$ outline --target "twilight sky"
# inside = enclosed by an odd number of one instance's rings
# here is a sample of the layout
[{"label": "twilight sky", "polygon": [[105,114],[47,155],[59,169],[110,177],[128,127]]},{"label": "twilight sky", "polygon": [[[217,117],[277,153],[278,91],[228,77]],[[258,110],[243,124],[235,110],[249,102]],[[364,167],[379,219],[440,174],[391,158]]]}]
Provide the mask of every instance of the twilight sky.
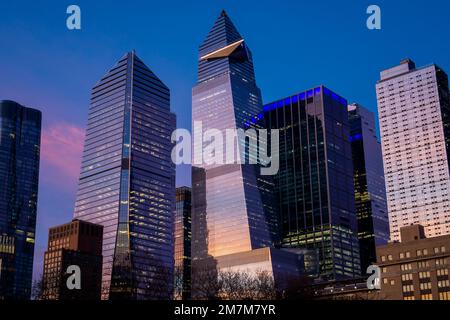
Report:
[{"label": "twilight sky", "polygon": [[[91,87],[127,51],[135,49],[138,55],[170,88],[172,97],[171,106],[178,118],[178,127],[190,129],[191,88],[196,82],[197,49],[222,9],[226,10],[253,52],[257,80],[265,103],[323,84],[353,102],[357,102],[376,112],[375,84],[382,69],[395,65],[403,58],[410,57],[420,66],[435,62],[450,73],[449,13],[450,3],[446,0],[338,0],[309,1],[303,0],[175,0],[159,1],[153,0],[103,1],[97,0],[49,1],[0,1],[0,100],[9,99],[43,111],[42,147],[35,264],[35,275],[42,273],[42,262],[49,227],[69,221],[72,217]],[[380,5],[382,12],[382,31],[371,31],[366,28],[366,8],[372,4]],[[82,30],[70,32],[66,27],[66,9],[71,3],[81,6]],[[190,184],[187,169],[177,171],[177,185]]]}]

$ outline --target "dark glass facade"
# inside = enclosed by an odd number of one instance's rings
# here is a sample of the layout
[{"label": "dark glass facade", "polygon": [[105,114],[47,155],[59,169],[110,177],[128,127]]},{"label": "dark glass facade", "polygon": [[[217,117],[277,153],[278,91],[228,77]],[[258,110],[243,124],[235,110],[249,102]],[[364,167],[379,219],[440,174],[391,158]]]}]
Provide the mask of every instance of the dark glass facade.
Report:
[{"label": "dark glass facade", "polygon": [[280,227],[280,247],[307,249],[318,257],[319,266],[318,271],[321,278],[325,280],[356,276],[360,274],[359,250],[357,235],[357,225],[354,200],[352,156],[349,138],[350,133],[347,112],[347,100],[322,86],[269,104],[264,107],[263,120],[267,129],[278,129],[280,137],[280,171],[275,177],[275,197],[278,204]]},{"label": "dark glass facade", "polygon": [[31,292],[32,271],[34,250],[38,189],[41,125],[41,111],[24,107],[14,101],[0,101],[0,299],[29,299]]},{"label": "dark glass facade", "polygon": [[374,114],[361,106],[353,103],[349,108],[350,139],[352,148],[355,196],[355,203],[358,225],[358,235],[360,248],[361,262],[361,269],[364,274],[368,266],[377,261],[376,256],[376,246],[386,245],[389,240],[389,224],[387,206],[383,164],[381,146],[377,138],[375,131],[375,119]]},{"label": "dark glass facade", "polygon": [[102,299],[168,299],[172,296],[173,262],[173,217],[175,209],[175,167],[171,159],[171,135],[176,126],[175,115],[170,112],[170,91],[143,62],[132,52],[128,52],[117,63],[93,88],[90,107],[74,217],[104,226],[103,249]]},{"label": "dark glass facade", "polygon": [[176,207],[174,229],[174,249],[175,271],[175,276],[174,299],[190,299],[191,277],[191,210],[192,206],[191,201],[191,189],[187,187],[181,187],[176,189]]},{"label": "dark glass facade", "polygon": [[[192,256],[193,260],[232,254],[269,246],[273,243],[264,208],[264,204],[259,188],[257,168],[253,165],[236,163],[232,164],[215,164],[197,163],[195,157],[201,153],[206,144],[193,147],[193,164],[197,167],[193,175],[193,216],[192,227],[193,233]],[[245,129],[246,120],[262,111],[261,93],[256,84],[251,52],[226,13],[222,12],[199,49],[198,83],[193,89],[192,104],[193,136],[201,136],[207,129],[216,129],[224,135],[227,129]],[[201,122],[202,130],[195,126]]]}]

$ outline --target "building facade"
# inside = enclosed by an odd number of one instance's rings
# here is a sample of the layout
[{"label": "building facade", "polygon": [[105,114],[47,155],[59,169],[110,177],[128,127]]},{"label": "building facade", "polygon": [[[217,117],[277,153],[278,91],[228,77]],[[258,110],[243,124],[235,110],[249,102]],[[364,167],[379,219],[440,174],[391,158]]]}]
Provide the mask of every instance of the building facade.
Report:
[{"label": "building facade", "polygon": [[277,200],[281,231],[281,246],[287,248],[300,248],[309,250],[317,253],[319,264],[318,275],[325,280],[329,280],[360,276],[360,263],[354,195],[352,156],[349,138],[350,134],[347,112],[347,101],[327,88],[322,86],[264,105],[264,116],[265,126],[269,129],[278,129],[280,138],[280,171],[275,177],[275,199]]},{"label": "building facade", "polygon": [[[42,300],[99,300],[101,296],[103,226],[90,223],[78,220],[73,220],[72,222],[49,229],[48,248],[44,256],[44,267],[42,283]],[[69,289],[67,285],[68,278],[74,272],[67,268],[71,266],[75,266],[79,267],[81,289]]]},{"label": "building facade", "polygon": [[175,299],[181,299],[185,300],[190,298],[191,278],[191,213],[192,208],[191,199],[191,188],[185,187],[176,188],[176,207],[174,229],[174,250],[175,272],[175,276],[174,295]]},{"label": "building facade", "polygon": [[32,275],[34,251],[38,189],[41,130],[41,111],[25,107],[13,101],[0,101],[0,300],[7,299],[29,299],[31,293]]},{"label": "building facade", "polygon": [[173,222],[175,207],[175,167],[171,159],[171,135],[176,126],[175,116],[170,110],[170,91],[133,51],[124,55],[92,89],[91,101],[75,209],[75,218],[80,219],[104,226],[103,244],[102,299],[168,299],[172,297],[173,261]]},{"label": "building facade", "polygon": [[381,78],[376,86],[383,156],[390,227],[391,240],[398,241],[400,237],[400,227],[414,224],[420,224],[424,226],[426,235],[430,237],[450,234],[450,183],[448,150],[450,146],[450,122],[449,114],[450,110],[448,77],[442,69],[435,65],[417,68],[414,62],[408,59],[397,66],[381,72]]},{"label": "building facade", "polygon": [[390,243],[383,246],[377,247],[377,264],[381,269],[381,295],[383,299],[392,300],[450,300],[450,282],[449,278],[450,258],[450,235],[441,236],[432,238],[426,238],[425,233],[425,228],[419,224],[400,228],[401,242]]},{"label": "building facade", "polygon": [[[194,140],[193,163],[202,174],[193,174],[193,194],[194,200],[193,225],[192,254],[194,260],[227,255],[239,252],[244,252],[272,245],[271,233],[266,219],[263,202],[257,180],[258,173],[254,165],[237,163],[229,164],[208,164],[203,161],[202,152],[206,143],[197,145]],[[227,129],[244,129],[246,120],[249,116],[258,114],[262,109],[261,95],[256,83],[251,52],[226,13],[223,10],[200,48],[197,86],[193,87],[192,106],[193,136],[203,136],[203,132],[209,129],[214,129],[224,134]],[[203,190],[195,190],[198,186]]]},{"label": "building facade", "polygon": [[349,114],[350,136],[352,151],[354,184],[355,194],[355,203],[358,225],[358,235],[361,259],[361,269],[364,274],[370,264],[376,262],[376,246],[384,245],[388,243],[390,234],[387,207],[382,155],[381,146],[377,139],[375,125],[375,118],[373,113],[358,104],[353,104],[348,107]]}]

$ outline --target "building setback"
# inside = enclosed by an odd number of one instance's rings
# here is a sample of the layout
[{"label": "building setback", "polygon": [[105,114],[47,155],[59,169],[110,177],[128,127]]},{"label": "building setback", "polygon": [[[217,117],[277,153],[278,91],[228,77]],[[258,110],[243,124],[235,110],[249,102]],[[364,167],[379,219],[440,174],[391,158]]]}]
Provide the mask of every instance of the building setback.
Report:
[{"label": "building setback", "polygon": [[358,235],[360,248],[361,262],[361,269],[364,274],[370,264],[376,262],[376,246],[387,244],[389,240],[389,224],[386,200],[386,196],[382,155],[381,146],[377,139],[375,125],[375,119],[374,114],[358,104],[353,104],[348,107],[349,113],[350,137],[352,150],[354,185],[355,193],[355,203],[358,225]]},{"label": "building setback", "polygon": [[347,101],[327,88],[322,86],[264,105],[264,118],[266,129],[278,129],[280,137],[280,171],[275,177],[275,198],[278,204],[281,233],[280,242],[281,247],[307,249],[316,254],[319,265],[318,273],[321,279],[330,280],[360,276],[360,261],[354,198],[352,156],[349,138],[350,134],[347,111]]},{"label": "building setback", "polygon": [[450,111],[448,78],[446,73],[436,65],[417,68],[414,62],[408,59],[403,61],[399,65],[381,72],[381,77],[376,86],[385,176],[391,240],[396,241],[400,240],[400,227],[415,224],[424,225],[426,236],[431,237],[450,234],[450,177],[449,173],[450,123]]},{"label": "building setback", "polygon": [[450,284],[449,279],[450,257],[450,235],[441,236],[432,238],[425,238],[425,228],[420,225],[411,225],[400,229],[401,242],[390,243],[383,246],[377,247],[377,264],[381,269],[381,298],[388,300],[450,300]]},{"label": "building setback", "polygon": [[[44,256],[44,267],[42,283],[42,300],[99,300],[101,297],[102,251],[103,231],[103,226],[90,223],[78,220],[73,220],[72,222],[49,229],[48,248]],[[70,290],[67,285],[67,279],[74,272],[67,269],[71,266],[75,266],[79,267],[81,288]]]},{"label": "building setback", "polygon": [[170,110],[170,91],[133,51],[124,55],[92,89],[91,101],[75,209],[75,218],[80,219],[104,226],[103,243],[102,299],[168,299],[172,296],[173,278],[173,221],[175,209],[175,167],[171,159],[171,135],[176,126],[175,116]]},{"label": "building setback", "polygon": [[190,299],[191,277],[191,196],[191,188],[185,187],[176,188],[176,209],[174,227],[174,250],[175,274],[174,299]]},{"label": "building setback", "polygon": [[39,171],[41,131],[41,111],[25,107],[13,101],[0,101],[0,300],[7,299],[29,299],[31,292],[33,261],[34,252]]}]

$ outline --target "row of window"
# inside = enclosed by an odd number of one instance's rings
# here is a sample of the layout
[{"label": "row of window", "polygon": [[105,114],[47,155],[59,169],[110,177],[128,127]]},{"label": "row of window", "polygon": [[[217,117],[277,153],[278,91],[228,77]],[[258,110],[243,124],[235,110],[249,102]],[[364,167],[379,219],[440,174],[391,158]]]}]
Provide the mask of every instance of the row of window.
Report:
[{"label": "row of window", "polygon": [[[421,249],[416,251],[416,257],[425,256],[429,254],[428,249]],[[446,251],[446,247],[444,246],[440,246],[442,247],[437,247],[433,248],[434,254],[445,253]],[[411,258],[411,253],[412,252],[408,251],[407,252],[403,252],[399,253],[399,259]],[[381,261],[384,262],[389,261],[393,261],[394,259],[393,255],[390,254],[386,256],[384,255],[381,256]]]}]

